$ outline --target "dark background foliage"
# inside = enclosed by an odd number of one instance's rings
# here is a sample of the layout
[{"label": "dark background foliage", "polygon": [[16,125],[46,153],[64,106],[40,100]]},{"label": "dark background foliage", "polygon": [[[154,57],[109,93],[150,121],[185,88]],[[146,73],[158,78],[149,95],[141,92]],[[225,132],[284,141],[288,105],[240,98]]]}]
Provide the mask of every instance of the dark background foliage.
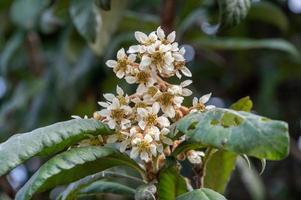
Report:
[{"label": "dark background foliage", "polygon": [[[299,53],[301,44],[301,6],[299,0],[254,1],[247,17],[237,26],[217,30],[219,11],[218,2],[207,0],[155,0],[151,1],[133,0],[112,0],[111,4],[105,0],[13,0],[0,0],[0,143],[15,133],[23,132],[59,121],[70,119],[70,115],[92,115],[98,108],[97,101],[101,99],[101,94],[115,90],[115,84],[122,85],[129,94],[134,90],[116,78],[111,70],[105,66],[105,60],[114,58],[117,50],[122,47],[127,47],[135,42],[133,34],[137,30],[148,33],[154,30],[161,24],[166,31],[176,30],[179,43],[185,46],[187,51],[186,58],[193,75],[193,90],[196,97],[210,92],[214,93],[211,103],[221,107],[226,107],[241,97],[250,96],[254,103],[254,110],[262,115],[289,122],[291,141],[290,156],[279,162],[268,162],[264,173],[259,177],[260,162],[252,159],[254,168],[250,169],[239,163],[227,189],[226,196],[230,199],[248,199],[293,200],[301,197],[301,146],[300,127],[301,111],[301,58]],[[0,199],[10,198],[14,193],[38,167],[43,160],[36,158],[19,167],[7,176],[0,178]],[[48,194],[43,194],[42,198],[48,198]]]}]

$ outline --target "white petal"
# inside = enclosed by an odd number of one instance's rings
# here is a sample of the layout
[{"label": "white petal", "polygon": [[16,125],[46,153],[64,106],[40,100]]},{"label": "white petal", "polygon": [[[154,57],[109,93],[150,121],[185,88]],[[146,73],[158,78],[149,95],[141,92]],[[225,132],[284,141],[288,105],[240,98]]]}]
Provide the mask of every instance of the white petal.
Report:
[{"label": "white petal", "polygon": [[182,89],[182,95],[185,96],[191,96],[192,95],[192,91],[186,88]]},{"label": "white petal", "polygon": [[182,67],[181,70],[181,71],[184,75],[188,77],[192,77],[192,74],[190,70],[186,67]]},{"label": "white petal", "polygon": [[175,37],[176,37],[175,31],[172,32],[167,36],[167,40],[171,43],[175,41]]},{"label": "white petal", "polygon": [[110,115],[110,111],[106,109],[102,109],[102,110],[98,112],[98,114],[104,117],[106,117]]},{"label": "white petal", "polygon": [[130,157],[133,159],[137,158],[137,157],[139,154],[139,149],[137,147],[133,147],[130,154]]},{"label": "white petal", "polygon": [[131,125],[131,121],[128,119],[122,119],[121,122],[121,128],[124,129],[129,128]]},{"label": "white petal", "polygon": [[150,150],[152,154],[152,155],[156,157],[157,155],[157,149],[155,145],[153,144],[151,145],[150,146]]},{"label": "white petal", "polygon": [[124,71],[120,70],[118,72],[117,70],[116,76],[120,79],[122,79],[124,77],[125,73]]},{"label": "white petal", "polygon": [[199,100],[199,102],[203,103],[204,104],[208,102],[212,94],[213,93],[208,93],[210,94],[203,95]]},{"label": "white petal", "polygon": [[140,95],[141,95],[147,91],[147,87],[143,84],[139,84],[136,90],[136,93]]},{"label": "white petal", "polygon": [[116,122],[114,120],[110,120],[108,123],[108,126],[112,129],[114,129],[116,125]]},{"label": "white petal", "polygon": [[157,29],[157,33],[158,37],[162,40],[165,38],[165,34],[162,28],[159,26]]},{"label": "white petal", "polygon": [[76,119],[83,119],[79,116],[75,115],[71,115],[71,118]]},{"label": "white petal", "polygon": [[112,102],[115,97],[114,95],[110,93],[107,93],[103,95],[105,99]]},{"label": "white petal", "polygon": [[158,123],[163,127],[168,127],[170,124],[169,120],[165,117],[163,116],[161,116],[157,118]]},{"label": "white petal", "polygon": [[124,48],[120,48],[122,49],[118,50],[117,55],[117,59],[120,60],[125,58],[126,56],[126,54]]},{"label": "white petal", "polygon": [[134,54],[130,54],[128,57],[128,61],[130,62],[134,62],[136,59],[136,55]]},{"label": "white petal", "polygon": [[139,127],[143,130],[145,130],[146,125],[145,121],[139,121],[138,123]]},{"label": "white petal", "polygon": [[192,83],[192,80],[187,80],[183,81],[180,85],[183,87],[186,87]]},{"label": "white petal", "polygon": [[141,152],[140,156],[141,160],[143,160],[147,162],[149,161],[149,156],[147,152],[143,151],[144,152]]},{"label": "white petal", "polygon": [[109,104],[105,102],[98,102],[99,105],[106,108],[110,105]]},{"label": "white petal", "polygon": [[155,31],[154,31],[150,33],[148,38],[152,41],[156,41],[157,40],[157,36]]},{"label": "white petal", "polygon": [[170,138],[164,137],[166,138],[163,138],[162,142],[168,145],[173,145],[173,140],[170,139]]},{"label": "white petal", "polygon": [[114,135],[109,135],[107,141],[107,143],[115,143],[116,142],[118,138],[117,134],[112,134]]},{"label": "white petal", "polygon": [[166,53],[164,56],[164,60],[166,63],[167,64],[171,64],[174,60],[174,59],[171,54],[170,52]]},{"label": "white petal", "polygon": [[132,76],[126,76],[125,79],[127,82],[127,83],[132,84],[136,82],[136,78]]},{"label": "white petal", "polygon": [[108,60],[106,63],[107,66],[111,68],[113,68],[117,66],[117,61],[113,60]]},{"label": "white petal", "polygon": [[207,108],[205,109],[210,110],[215,108],[217,107],[213,105],[209,105],[205,107]]},{"label": "white petal", "polygon": [[124,90],[123,92],[122,88],[117,85],[116,87],[116,91],[119,96],[123,96],[124,94]]},{"label": "white petal", "polygon": [[192,102],[193,106],[196,106],[198,103],[198,98],[196,97],[194,97]]},{"label": "white petal", "polygon": [[144,137],[144,140],[149,143],[151,143],[153,140],[153,138],[148,134],[147,133]]},{"label": "white petal", "polygon": [[138,42],[143,43],[146,41],[147,41],[148,38],[146,34],[142,32],[138,31],[135,32],[135,37]]},{"label": "white petal", "polygon": [[148,114],[147,110],[143,108],[138,108],[137,111],[138,115],[142,117],[146,117]]},{"label": "white petal", "polygon": [[153,114],[157,114],[159,112],[160,108],[160,106],[158,102],[155,102],[152,106],[152,110]]},{"label": "white petal", "polygon": [[141,60],[141,62],[139,66],[139,69],[144,70],[151,64],[151,58],[145,55],[144,55]]},{"label": "white petal", "polygon": [[129,53],[135,53],[139,52],[140,48],[140,45],[133,45],[131,46],[130,46],[128,51],[126,52]]},{"label": "white petal", "polygon": [[175,111],[173,107],[174,106],[167,106],[165,109],[165,113],[171,118],[175,117]]},{"label": "white petal", "polygon": [[120,152],[125,152],[126,149],[130,142],[128,141],[130,140],[125,140],[121,142],[120,147]]}]

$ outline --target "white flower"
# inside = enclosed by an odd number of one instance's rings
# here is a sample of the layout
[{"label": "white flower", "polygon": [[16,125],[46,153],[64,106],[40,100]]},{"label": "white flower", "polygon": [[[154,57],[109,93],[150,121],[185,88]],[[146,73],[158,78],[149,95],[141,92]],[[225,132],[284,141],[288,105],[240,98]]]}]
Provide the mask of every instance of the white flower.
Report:
[{"label": "white flower", "polygon": [[175,117],[175,109],[180,107],[184,99],[182,96],[179,96],[170,91],[166,91],[168,92],[158,92],[154,97],[155,100],[159,103],[162,110],[167,116],[171,118]]},{"label": "white flower", "polygon": [[118,125],[119,127],[120,125],[121,129],[125,129],[131,126],[131,120],[128,119],[129,116],[132,112],[132,108],[127,105],[122,104],[118,98],[114,97],[111,104],[106,105],[107,107],[98,112],[100,115],[105,118],[103,121],[107,122],[109,126],[111,129],[115,129]]},{"label": "white flower", "polygon": [[142,130],[145,130],[146,126],[148,128],[157,129],[155,128],[159,129],[155,126],[159,125],[161,127],[168,127],[170,124],[169,120],[164,116],[162,116],[158,117],[158,113],[160,109],[160,107],[159,103],[155,102],[152,106],[153,107],[142,108],[138,108],[137,110],[138,116],[138,120],[139,120],[138,124]]},{"label": "white flower", "polygon": [[156,145],[151,142],[153,142],[153,138],[148,134],[146,134],[143,138],[137,137],[133,139],[131,143],[132,145],[132,149],[130,153],[130,157],[133,159],[137,158],[140,154],[140,159],[146,162],[150,161],[153,155],[155,158],[157,155],[157,149]]},{"label": "white flower", "polygon": [[107,143],[115,143],[120,142],[120,152],[124,152],[130,143],[131,143],[131,139],[129,137],[129,133],[125,131],[120,131],[115,134],[109,135],[107,139]]},{"label": "white flower", "polygon": [[173,53],[173,57],[175,58],[173,65],[174,65],[175,71],[176,76],[180,79],[182,77],[181,73],[187,77],[191,77],[192,75],[192,74],[189,69],[185,66],[185,59],[184,57],[185,51],[184,47],[182,47],[179,52],[177,52]]},{"label": "white flower", "polygon": [[171,32],[167,37],[168,38],[165,38],[165,34],[162,28],[160,27],[158,27],[156,33],[157,31],[157,35],[159,39],[160,39],[163,44],[173,43],[175,41],[176,35],[175,31]]},{"label": "white flower", "polygon": [[116,74],[117,77],[121,79],[122,78],[131,71],[132,66],[134,63],[136,59],[136,55],[134,54],[129,54],[131,55],[127,56],[124,49],[122,47],[117,53],[117,61],[113,60],[108,60],[106,63],[107,66],[111,68],[113,68],[113,70]]},{"label": "white flower", "polygon": [[191,150],[187,152],[187,157],[190,163],[195,164],[200,164],[202,161],[202,156],[203,158],[205,154],[203,153],[205,152],[199,151]]},{"label": "white flower", "polygon": [[184,96],[188,96],[192,95],[192,91],[186,88],[184,88],[188,86],[193,82],[190,80],[185,80],[187,81],[183,81],[180,85],[175,85],[169,86],[171,87],[167,90],[170,92],[174,94]]},{"label": "white flower", "polygon": [[198,99],[199,98],[195,97],[193,99],[192,105],[193,103],[193,110],[192,108],[191,112],[202,111],[209,110],[215,108],[215,106],[213,105],[209,105],[207,106],[205,105],[209,100],[211,96],[211,93],[204,95]]},{"label": "white flower", "polygon": [[138,83],[139,84],[137,89],[137,93],[140,94],[141,94],[141,91],[143,91],[148,87],[153,85],[156,81],[156,75],[153,71],[149,70],[143,70],[135,69],[134,71],[133,69],[133,74],[125,77],[125,80],[130,84]]}]

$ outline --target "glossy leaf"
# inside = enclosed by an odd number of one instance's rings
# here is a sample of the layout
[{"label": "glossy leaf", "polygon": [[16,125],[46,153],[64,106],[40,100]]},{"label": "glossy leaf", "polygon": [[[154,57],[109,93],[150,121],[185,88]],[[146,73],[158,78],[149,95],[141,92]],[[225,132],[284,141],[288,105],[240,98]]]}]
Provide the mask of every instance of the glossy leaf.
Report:
[{"label": "glossy leaf", "polygon": [[283,31],[287,30],[289,26],[289,22],[287,17],[280,7],[277,6],[271,2],[265,1],[261,1],[253,4],[250,10],[248,15],[248,19],[259,21],[273,25],[277,27]]},{"label": "glossy leaf", "polygon": [[184,178],[180,175],[179,170],[175,168],[177,167],[171,166],[161,171],[159,177],[158,192],[158,196],[160,200],[167,200],[174,199],[178,196],[186,192],[187,192],[186,182],[185,182]]},{"label": "glossy leaf", "polygon": [[225,200],[227,199],[220,194],[210,189],[204,188],[200,189],[194,190],[193,191],[183,194],[177,197],[176,200]]},{"label": "glossy leaf", "polygon": [[213,49],[222,50],[240,50],[261,49],[268,49],[282,51],[290,54],[295,58],[300,61],[299,55],[300,55],[298,51],[295,46],[290,43],[289,42],[282,39],[261,39],[239,38],[224,38],[220,37],[218,38],[202,38],[195,41],[194,42],[202,47]]},{"label": "glossy leaf", "polygon": [[238,100],[238,101],[233,104],[232,104],[230,108],[237,111],[241,111],[250,112],[253,106],[253,102],[251,101],[249,96],[242,98]]},{"label": "glossy leaf", "polygon": [[203,147],[204,147],[204,145],[200,143],[191,142],[187,141],[185,141],[181,143],[172,153],[173,156],[176,156],[181,153],[191,150],[197,149]]},{"label": "glossy leaf", "polygon": [[37,23],[42,12],[50,2],[49,0],[14,0],[10,12],[12,20],[16,25],[25,29],[31,29],[35,27]]},{"label": "glossy leaf", "polygon": [[220,13],[220,27],[223,28],[234,26],[238,24],[246,17],[251,6],[251,0],[219,0],[218,3],[219,3]]},{"label": "glossy leaf", "polygon": [[70,121],[61,122],[26,133],[21,134],[17,134],[13,136],[5,142],[0,145],[0,160],[5,160],[5,162],[0,162],[0,175],[4,174],[18,165],[30,158],[37,155],[49,155],[60,151],[84,139],[94,136],[102,134],[111,134],[112,132],[107,126],[100,122],[92,119],[75,119]]},{"label": "glossy leaf", "polygon": [[60,154],[51,159],[42,166],[30,179],[19,191],[16,196],[16,200],[27,200],[33,197],[34,194],[36,193],[45,191],[56,186],[66,184],[84,177],[91,174],[116,166],[124,165],[135,169],[141,173],[144,171],[132,160],[127,156],[112,148],[104,147],[91,146],[89,147],[85,147],[75,148],[68,151]]},{"label": "glossy leaf", "polygon": [[138,179],[138,178],[123,174],[120,174],[113,171],[110,171],[106,170],[86,177],[70,184],[68,186],[60,195],[59,200],[71,200],[75,198],[79,193],[81,190],[94,182],[98,181],[102,179],[117,178],[124,178],[128,180],[140,183],[144,183],[142,179]]},{"label": "glossy leaf", "polygon": [[236,111],[227,109],[218,108],[203,112],[193,113],[185,117],[178,122],[177,129],[188,136],[191,141],[203,143],[218,149],[222,149],[234,152],[238,154],[245,154],[251,156],[273,160],[277,160],[285,158],[288,154],[289,147],[288,124],[282,121],[273,120],[250,113],[241,111]]},{"label": "glossy leaf", "polygon": [[95,9],[94,7],[95,5],[93,0],[88,0],[84,1],[80,0],[71,0],[70,5],[70,12],[72,20],[77,30],[86,40],[90,42],[94,42],[96,39],[96,34],[101,22],[101,17]]},{"label": "glossy leaf", "polygon": [[204,179],[204,187],[209,188],[222,194],[224,193],[226,186],[235,167],[236,159],[237,155],[235,153],[222,150],[220,150],[212,154],[206,166],[206,173]]},{"label": "glossy leaf", "polygon": [[133,198],[135,194],[135,189],[129,187],[125,185],[115,182],[106,181],[102,180],[100,180],[93,183],[85,188],[81,190],[78,196],[83,197],[81,196],[90,195],[88,196],[94,195],[106,193],[109,193],[121,195],[131,197]]}]

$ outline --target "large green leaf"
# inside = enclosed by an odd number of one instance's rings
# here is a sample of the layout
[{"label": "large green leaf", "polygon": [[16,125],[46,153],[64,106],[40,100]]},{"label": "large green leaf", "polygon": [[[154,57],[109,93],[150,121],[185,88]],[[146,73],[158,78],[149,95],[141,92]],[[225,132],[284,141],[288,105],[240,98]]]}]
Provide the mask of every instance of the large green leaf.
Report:
[{"label": "large green leaf", "polygon": [[89,196],[94,195],[105,193],[109,193],[127,196],[133,198],[135,194],[135,189],[129,187],[125,185],[119,183],[102,180],[100,180],[95,182],[83,189],[82,189],[78,195],[80,197],[87,195]]},{"label": "large green leaf", "polygon": [[220,9],[220,26],[221,28],[234,26],[238,24],[246,17],[251,6],[251,0],[218,0],[219,5]]},{"label": "large green leaf", "polygon": [[200,189],[194,190],[193,191],[183,194],[177,197],[176,200],[225,200],[227,199],[220,194],[210,189],[204,188]]},{"label": "large green leaf", "polygon": [[222,150],[218,150],[220,151],[215,152],[210,158],[206,166],[206,173],[204,179],[204,186],[220,193],[224,193],[225,188],[230,178],[231,174],[234,169],[237,155],[235,153]]},{"label": "large green leaf", "polygon": [[26,133],[22,134],[17,134],[13,136],[5,142],[0,145],[0,160],[6,162],[0,162],[0,175],[4,174],[18,165],[30,158],[37,155],[47,155],[55,153],[60,151],[78,142],[91,136],[94,136],[102,134],[111,134],[112,132],[107,126],[100,122],[93,119],[76,119],[58,123]]},{"label": "large green leaf", "polygon": [[12,20],[16,25],[25,29],[31,29],[35,27],[37,23],[42,12],[50,2],[49,0],[14,0],[13,4],[12,4],[10,12]]},{"label": "large green leaf", "polygon": [[248,15],[248,19],[256,20],[264,22],[273,25],[277,27],[283,31],[287,30],[289,26],[289,21],[284,11],[282,11],[281,7],[280,7],[276,5],[271,2],[265,1],[260,1],[262,2],[257,2],[253,4],[251,9],[250,10]]},{"label": "large green leaf", "polygon": [[167,200],[174,199],[178,196],[186,192],[187,192],[186,182],[185,182],[184,178],[180,175],[179,171],[176,167],[172,166],[171,166],[164,169],[160,172],[159,178],[158,191],[158,195],[160,200]]},{"label": "large green leaf", "polygon": [[101,28],[99,27],[101,23],[101,17],[96,10],[94,0],[88,0],[84,1],[80,0],[71,0],[70,5],[70,12],[72,20],[79,33],[88,41],[90,42],[94,42],[96,38],[97,29]]},{"label": "large green leaf", "polygon": [[124,174],[116,173],[118,172],[110,171],[106,170],[86,177],[70,184],[68,186],[60,195],[59,200],[71,200],[75,198],[78,195],[82,189],[90,185],[94,182],[98,181],[102,179],[122,178],[139,183],[146,183],[141,179],[139,179],[135,177]]},{"label": "large green leaf", "polygon": [[192,41],[198,46],[199,46],[212,49],[223,50],[240,50],[261,49],[266,49],[277,50],[285,52],[290,54],[295,58],[299,60],[300,60],[299,55],[300,55],[298,51],[295,46],[290,43],[289,42],[282,39],[261,39],[239,38],[235,38],[231,37],[224,38],[221,37],[217,38],[203,38]]},{"label": "large green leaf", "polygon": [[56,186],[66,184],[84,177],[91,174],[116,166],[124,165],[133,168],[137,170],[143,175],[143,170],[132,160],[127,156],[121,153],[115,149],[107,147],[101,147],[91,146],[89,147],[85,147],[75,148],[68,151],[60,154],[51,159],[42,166],[30,179],[19,191],[16,196],[16,200],[26,200],[31,198],[36,193],[41,192]]},{"label": "large green leaf", "polygon": [[245,97],[244,97],[240,99],[236,102],[233,104],[232,104],[230,108],[234,110],[241,111],[250,112],[253,106],[253,102],[251,101],[249,96]]},{"label": "large green leaf", "polygon": [[288,155],[289,146],[288,127],[287,123],[281,121],[273,120],[250,113],[241,111],[236,111],[228,109],[217,108],[203,112],[199,112],[193,113],[185,117],[178,122],[177,129],[188,136],[193,142],[200,142],[216,148],[235,152],[239,154],[245,154],[251,156],[273,160],[277,160],[282,159]]}]

